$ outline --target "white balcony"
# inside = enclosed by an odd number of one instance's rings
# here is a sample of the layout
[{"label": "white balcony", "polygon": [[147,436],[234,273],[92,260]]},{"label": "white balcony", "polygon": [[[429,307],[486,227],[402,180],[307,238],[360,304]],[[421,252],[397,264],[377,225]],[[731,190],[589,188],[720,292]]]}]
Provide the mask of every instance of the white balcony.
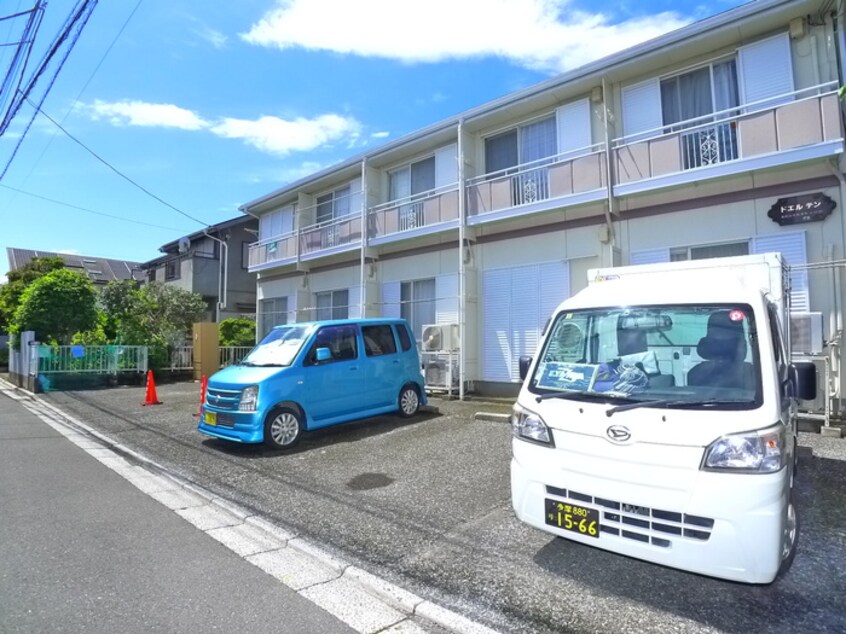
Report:
[{"label": "white balcony", "polygon": [[345,251],[361,247],[362,233],[362,225],[360,213],[350,215],[305,227],[299,231],[299,257],[303,260]]},{"label": "white balcony", "polygon": [[377,244],[457,227],[459,214],[458,205],[458,183],[432,190],[432,191],[388,202],[372,207],[368,213],[368,244]]},{"label": "white balcony", "polygon": [[468,211],[468,224],[477,224],[491,220],[496,220],[604,199],[607,195],[606,153],[600,143],[580,149],[476,177],[467,181]]},{"label": "white balcony", "polygon": [[766,101],[746,104],[727,110],[613,140],[612,148],[616,177],[613,194],[620,196],[758,169],[764,169],[835,155],[843,151],[843,134],[836,83],[829,83],[780,96]]},{"label": "white balcony", "polygon": [[269,267],[266,265],[278,265],[295,262],[297,257],[297,232],[291,232],[259,241],[250,245],[248,266],[250,270],[258,270]]}]

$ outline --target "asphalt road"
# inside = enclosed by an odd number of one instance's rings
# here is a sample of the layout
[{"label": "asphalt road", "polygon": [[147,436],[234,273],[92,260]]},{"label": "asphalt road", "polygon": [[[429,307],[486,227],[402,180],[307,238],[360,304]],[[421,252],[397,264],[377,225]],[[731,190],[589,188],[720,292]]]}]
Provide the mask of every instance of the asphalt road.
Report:
[{"label": "asphalt road", "polygon": [[257,632],[338,633],[355,631],[197,529],[92,457],[10,398],[0,395],[0,580],[0,632],[22,632]]},{"label": "asphalt road", "polygon": [[258,446],[240,446],[202,436],[194,428],[200,386],[186,383],[157,386],[162,405],[142,408],[143,387],[43,394],[51,403],[182,476],[263,515],[286,528],[314,540],[348,560],[415,593],[504,632],[846,632],[846,441],[802,433],[797,503],[801,529],[798,554],[790,571],[771,586],[745,586],[668,569],[555,538],[517,522],[511,510],[509,485],[510,429],[504,423],[473,420],[475,411],[508,411],[508,405],[432,400],[438,411],[409,420],[388,416],[312,433],[292,453],[273,452]]}]

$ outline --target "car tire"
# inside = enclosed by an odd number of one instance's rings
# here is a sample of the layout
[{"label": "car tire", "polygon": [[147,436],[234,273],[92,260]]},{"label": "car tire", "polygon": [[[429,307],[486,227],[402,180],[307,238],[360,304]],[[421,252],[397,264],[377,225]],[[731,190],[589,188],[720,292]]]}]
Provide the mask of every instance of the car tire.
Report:
[{"label": "car tire", "polygon": [[419,411],[420,405],[420,398],[418,388],[412,384],[408,384],[403,387],[400,392],[398,398],[398,410],[401,417],[405,418],[409,418],[413,416]]},{"label": "car tire", "polygon": [[794,497],[791,490],[788,502],[787,515],[782,545],[782,559],[776,579],[781,578],[790,569],[798,549],[799,533],[799,526],[798,517],[793,499]]},{"label": "car tire", "polygon": [[303,432],[302,414],[297,410],[287,407],[281,407],[271,410],[266,419],[264,429],[264,444],[275,449],[290,449],[298,443]]}]

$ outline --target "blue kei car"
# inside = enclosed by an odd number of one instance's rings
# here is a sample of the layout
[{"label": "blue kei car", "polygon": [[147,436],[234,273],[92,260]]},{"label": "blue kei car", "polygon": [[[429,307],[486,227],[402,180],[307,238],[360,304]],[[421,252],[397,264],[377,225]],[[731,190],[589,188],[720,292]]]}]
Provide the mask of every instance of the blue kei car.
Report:
[{"label": "blue kei car", "polygon": [[396,412],[405,417],[413,416],[426,401],[420,362],[415,341],[407,322],[400,319],[362,319],[288,324],[276,327],[238,364],[219,371],[210,378],[198,428],[204,434],[241,443],[263,443],[276,448],[289,448],[295,445],[305,431],[378,415]]}]

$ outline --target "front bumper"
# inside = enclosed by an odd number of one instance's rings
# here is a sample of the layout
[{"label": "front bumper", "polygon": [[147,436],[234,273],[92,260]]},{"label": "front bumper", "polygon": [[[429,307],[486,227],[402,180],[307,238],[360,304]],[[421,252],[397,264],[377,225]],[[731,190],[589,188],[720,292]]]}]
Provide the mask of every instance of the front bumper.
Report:
[{"label": "front bumper", "polygon": [[[733,474],[701,472],[689,475],[690,488],[683,492],[669,487],[638,484],[638,474],[633,473],[627,481],[570,471],[555,461],[556,451],[514,439],[514,456],[511,463],[512,504],[517,518],[534,527],[552,534],[617,553],[671,567],[715,577],[748,583],[771,583],[780,569],[788,493],[786,470],[771,474]],[[546,523],[545,499],[600,511],[599,537],[578,534]]]},{"label": "front bumper", "polygon": [[[262,443],[264,438],[264,417],[261,412],[245,412],[215,409],[204,404],[202,409],[197,431],[210,436],[241,443]],[[207,422],[206,412],[215,414],[216,424],[212,425]]]}]

